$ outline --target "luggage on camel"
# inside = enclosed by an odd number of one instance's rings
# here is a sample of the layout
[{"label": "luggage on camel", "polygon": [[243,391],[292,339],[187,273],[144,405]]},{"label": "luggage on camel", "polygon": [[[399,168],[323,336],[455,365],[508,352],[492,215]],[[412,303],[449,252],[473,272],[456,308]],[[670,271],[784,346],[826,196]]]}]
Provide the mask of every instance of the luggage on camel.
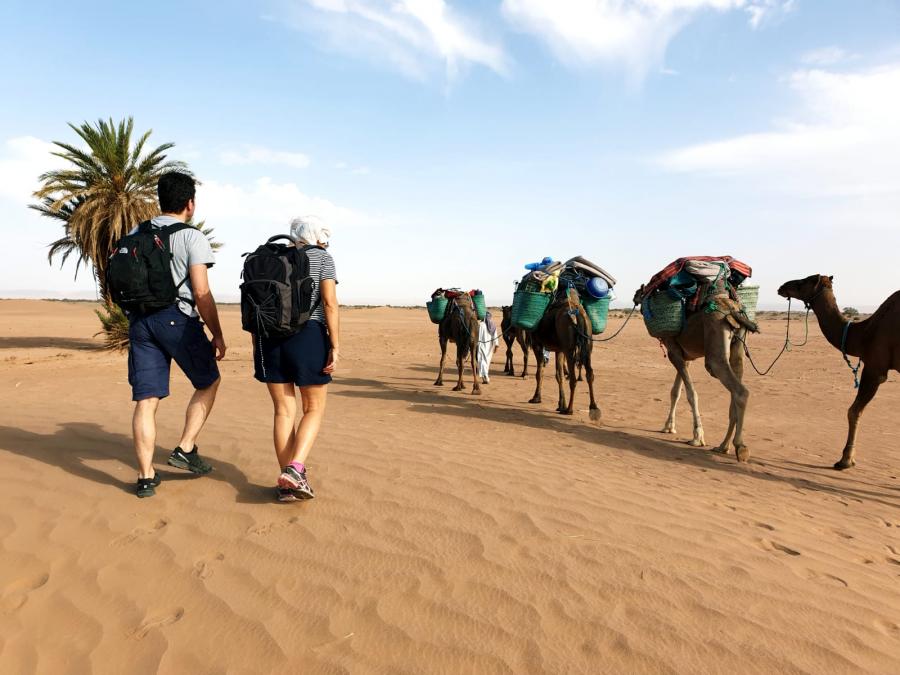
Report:
[{"label": "luggage on camel", "polygon": [[[287,235],[275,235],[252,252],[244,254],[245,258],[242,274],[243,281],[240,286],[242,327],[245,331],[262,336],[287,336],[298,332],[306,323],[320,302],[312,303],[314,281],[310,275],[310,263],[307,251],[318,247],[311,245],[298,248],[294,239]],[[277,243],[282,239],[289,240],[289,244]]]},{"label": "luggage on camel", "polygon": [[698,256],[680,258],[670,264],[651,278],[636,301],[640,301],[644,322],[650,335],[657,338],[673,337],[681,333],[687,316],[697,311],[722,311],[734,329],[755,327],[754,321],[758,296],[758,286],[742,286],[743,282],[753,274],[750,266],[729,256]]},{"label": "luggage on camel", "polygon": [[465,292],[455,288],[451,289],[438,288],[432,293],[431,300],[425,303],[431,323],[440,324],[446,313],[450,300],[463,295],[468,295],[472,298],[478,320],[481,321],[485,320],[487,313],[486,301],[483,293],[480,289],[475,289]]},{"label": "luggage on camel", "polygon": [[606,327],[609,304],[613,298],[611,290],[616,282],[614,277],[597,265],[583,257],[577,256],[563,263],[547,258],[536,268],[533,263],[525,266],[530,270],[517,284],[511,311],[511,322],[513,326],[526,330],[535,330],[552,302],[564,298],[569,289],[575,289],[583,306],[591,321],[593,335],[602,333]]},{"label": "luggage on camel", "polygon": [[137,231],[118,240],[113,253],[109,257],[106,278],[107,289],[114,302],[125,311],[141,314],[148,314],[168,307],[179,301],[178,290],[188,280],[188,275],[177,284],[172,277],[171,265],[172,255],[169,243],[171,234],[193,226],[179,223],[155,229],[149,220],[138,225]]}]

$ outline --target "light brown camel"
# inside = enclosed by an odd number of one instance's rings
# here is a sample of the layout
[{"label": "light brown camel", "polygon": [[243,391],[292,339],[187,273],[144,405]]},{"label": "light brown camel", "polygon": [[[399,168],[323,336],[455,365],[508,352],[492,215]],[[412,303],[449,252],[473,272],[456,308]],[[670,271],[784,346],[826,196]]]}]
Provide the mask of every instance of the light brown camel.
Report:
[{"label": "light brown camel", "polygon": [[840,311],[833,292],[832,276],[812,275],[804,279],[788,281],[777,290],[780,296],[801,300],[814,311],[823,334],[830,344],[842,351],[845,357],[856,357],[864,366],[855,399],[848,411],[848,435],[841,459],[832,466],[839,471],[855,466],[855,443],[859,419],[867,404],[872,400],[881,384],[886,381],[888,370],[900,371],[900,290],[890,295],[869,318],[858,322],[848,322]]},{"label": "light brown camel", "polygon": [[463,378],[463,370],[466,357],[470,358],[474,382],[473,395],[481,395],[481,390],[476,365],[479,326],[476,311],[471,297],[467,294],[462,294],[450,300],[444,316],[440,323],[438,332],[441,351],[441,356],[438,377],[434,384],[438,386],[443,386],[443,374],[448,342],[454,342],[457,347],[457,356],[458,382],[452,391],[460,391],[464,389]]},{"label": "light brown camel", "polygon": [[512,326],[511,319],[511,306],[502,306],[502,315],[501,330],[506,347],[506,359],[503,373],[511,376],[515,376],[513,361],[513,344],[518,343],[522,350],[524,363],[521,377],[525,378],[527,375],[529,352],[531,348],[531,338],[530,333],[522,329]]},{"label": "light brown camel", "polygon": [[[730,392],[729,423],[723,442],[713,451],[726,454],[732,438],[736,456],[739,462],[748,461],[750,452],[743,440],[743,425],[750,392],[742,382],[743,370],[743,351],[740,343],[748,330],[756,332],[758,328],[739,311],[740,305],[727,296],[716,295],[708,297],[719,309],[709,313],[703,307],[687,315],[681,332],[676,336],[661,339],[669,360],[676,369],[676,375],[670,394],[670,409],[662,433],[676,434],[675,411],[684,385],[693,416],[693,437],[688,444],[701,448],[705,443],[698,398],[689,370],[689,361],[703,357],[706,370]],[[637,306],[643,297],[644,285],[635,293],[634,302]],[[706,286],[701,286],[698,292],[705,293]]]},{"label": "light brown camel", "polygon": [[[537,327],[531,333],[532,347],[537,365],[535,394],[529,403],[541,403],[541,389],[544,366],[543,353],[545,349],[556,354],[556,378],[559,388],[559,395],[557,411],[561,414],[572,415],[574,411],[574,396],[577,380],[577,366],[583,366],[590,397],[590,419],[600,421],[601,413],[594,396],[594,374],[591,362],[592,347],[590,319],[581,304],[576,291],[570,288],[565,297],[557,300],[550,305]],[[569,383],[569,399],[567,405],[564,387],[564,360],[567,367],[566,377]]]}]

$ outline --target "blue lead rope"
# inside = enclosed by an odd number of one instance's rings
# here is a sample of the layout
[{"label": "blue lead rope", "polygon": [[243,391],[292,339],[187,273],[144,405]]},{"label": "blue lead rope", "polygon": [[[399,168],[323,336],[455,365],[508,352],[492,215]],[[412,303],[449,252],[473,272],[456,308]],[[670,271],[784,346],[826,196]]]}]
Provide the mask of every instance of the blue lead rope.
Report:
[{"label": "blue lead rope", "polygon": [[841,346],[842,355],[845,361],[852,372],[854,377],[854,388],[858,389],[860,384],[858,376],[858,372],[861,366],[861,357],[859,358],[856,366],[854,367],[847,355],[846,350],[846,342],[850,325],[852,325],[850,321],[845,323],[842,335]]}]

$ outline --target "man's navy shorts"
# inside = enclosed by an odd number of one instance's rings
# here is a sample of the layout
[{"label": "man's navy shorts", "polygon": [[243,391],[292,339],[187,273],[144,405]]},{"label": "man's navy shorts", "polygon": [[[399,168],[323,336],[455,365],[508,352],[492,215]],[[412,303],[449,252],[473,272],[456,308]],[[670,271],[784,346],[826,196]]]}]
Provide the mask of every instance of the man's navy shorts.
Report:
[{"label": "man's navy shorts", "polygon": [[128,373],[134,401],[150,398],[163,398],[169,395],[170,364],[173,358],[196,389],[204,389],[212,385],[219,377],[214,348],[207,336],[199,319],[195,317],[188,317],[174,305],[168,308],[146,315],[134,315],[130,316]]}]

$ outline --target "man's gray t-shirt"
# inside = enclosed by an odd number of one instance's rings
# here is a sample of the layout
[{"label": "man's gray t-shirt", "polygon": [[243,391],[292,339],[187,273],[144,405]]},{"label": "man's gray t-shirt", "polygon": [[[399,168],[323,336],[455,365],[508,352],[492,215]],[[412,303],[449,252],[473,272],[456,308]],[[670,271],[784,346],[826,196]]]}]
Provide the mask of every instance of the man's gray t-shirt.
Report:
[{"label": "man's gray t-shirt", "polygon": [[[211,267],[215,262],[212,248],[206,236],[198,229],[193,227],[173,233],[169,238],[169,244],[173,257],[171,264],[172,277],[176,285],[187,279],[178,289],[178,296],[193,301],[193,295],[189,272],[190,266],[200,264]],[[151,219],[152,227],[159,228],[184,222],[171,216],[162,215]],[[198,313],[192,303],[179,300],[178,304],[180,311],[189,316],[197,317]],[[138,228],[133,228],[132,233],[136,232]]]}]

